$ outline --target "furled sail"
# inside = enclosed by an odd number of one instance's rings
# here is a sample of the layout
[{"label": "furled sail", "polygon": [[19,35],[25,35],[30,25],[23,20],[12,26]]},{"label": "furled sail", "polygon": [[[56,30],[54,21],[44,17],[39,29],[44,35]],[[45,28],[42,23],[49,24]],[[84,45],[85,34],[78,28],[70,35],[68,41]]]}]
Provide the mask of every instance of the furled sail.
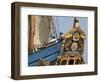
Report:
[{"label": "furled sail", "polygon": [[28,52],[33,52],[33,50],[35,50],[34,42],[34,38],[33,38],[35,35],[35,16],[33,16],[29,15],[28,18],[29,23],[28,26],[29,24],[28,33]]}]

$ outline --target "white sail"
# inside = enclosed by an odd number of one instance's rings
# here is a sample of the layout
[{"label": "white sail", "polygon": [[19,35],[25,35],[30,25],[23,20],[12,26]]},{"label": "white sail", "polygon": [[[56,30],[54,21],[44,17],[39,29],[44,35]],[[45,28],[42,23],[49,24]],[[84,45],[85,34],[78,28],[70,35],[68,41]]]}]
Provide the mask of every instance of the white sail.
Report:
[{"label": "white sail", "polygon": [[47,43],[48,43],[49,32],[50,26],[49,28],[50,24],[48,23],[50,23],[47,16],[36,16],[36,20],[34,21],[36,21],[35,26],[35,30],[34,43],[36,51],[37,49],[42,47]]},{"label": "white sail", "polygon": [[[33,40],[31,42],[33,43],[29,45],[33,45],[34,46],[33,51],[34,52],[38,50],[38,49],[47,46],[45,45],[49,45],[47,44],[53,41],[57,40],[56,27],[55,29],[53,18],[50,16],[32,16],[31,17],[32,20],[30,21],[32,21],[31,26],[31,30],[32,28],[34,32],[33,32],[30,33],[32,34],[30,35],[33,36],[33,37],[30,38]],[[33,20],[32,17],[34,18]],[[33,35],[33,33],[34,33],[34,36]]]}]

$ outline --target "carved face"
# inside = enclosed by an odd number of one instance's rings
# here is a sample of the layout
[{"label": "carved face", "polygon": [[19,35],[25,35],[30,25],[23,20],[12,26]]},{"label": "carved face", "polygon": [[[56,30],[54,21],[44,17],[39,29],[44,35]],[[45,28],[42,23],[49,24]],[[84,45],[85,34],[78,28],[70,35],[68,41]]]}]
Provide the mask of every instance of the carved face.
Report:
[{"label": "carved face", "polygon": [[76,51],[78,47],[78,44],[76,43],[72,43],[71,48],[72,51]]}]

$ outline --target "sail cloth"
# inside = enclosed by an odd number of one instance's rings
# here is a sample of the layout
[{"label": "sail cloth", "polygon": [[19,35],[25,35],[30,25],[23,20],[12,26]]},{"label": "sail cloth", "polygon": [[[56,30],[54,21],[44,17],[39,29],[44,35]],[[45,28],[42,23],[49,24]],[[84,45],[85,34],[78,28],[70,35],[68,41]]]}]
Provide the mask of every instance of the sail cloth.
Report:
[{"label": "sail cloth", "polygon": [[56,29],[54,24],[53,17],[48,17],[49,22],[50,26],[49,31],[48,43],[54,41],[58,39]]},{"label": "sail cloth", "polygon": [[36,16],[36,19],[35,28],[36,26],[35,31],[35,38],[34,36],[35,41],[34,42],[36,50],[38,48],[39,48],[43,47],[48,41],[49,33],[48,35],[49,31],[50,26],[49,28],[50,24],[49,26],[49,21],[47,17],[45,16]]},{"label": "sail cloth", "polygon": [[[32,51],[33,49],[33,52],[37,51],[39,48],[44,47],[50,42],[51,42],[57,39],[56,28],[55,30],[54,22],[52,16],[33,16],[31,15],[29,20],[30,20],[29,24],[32,24],[28,26],[30,26],[29,29],[30,27],[29,36],[29,51]],[[31,22],[33,23],[30,23]]]}]

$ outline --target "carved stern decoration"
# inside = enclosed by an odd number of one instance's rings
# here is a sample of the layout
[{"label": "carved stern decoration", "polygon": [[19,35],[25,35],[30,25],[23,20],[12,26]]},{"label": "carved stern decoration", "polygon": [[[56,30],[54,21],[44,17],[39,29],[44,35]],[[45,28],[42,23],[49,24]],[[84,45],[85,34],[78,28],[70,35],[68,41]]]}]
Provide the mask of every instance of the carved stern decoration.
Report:
[{"label": "carved stern decoration", "polygon": [[79,25],[79,21],[75,18],[74,20],[74,24],[72,30],[67,33],[64,34],[63,38],[63,42],[62,43],[60,56],[58,57],[57,62],[58,65],[65,65],[68,64],[66,65],[80,64],[84,64],[85,63],[83,59],[84,44],[84,41],[86,37],[85,33],[81,30]]}]

